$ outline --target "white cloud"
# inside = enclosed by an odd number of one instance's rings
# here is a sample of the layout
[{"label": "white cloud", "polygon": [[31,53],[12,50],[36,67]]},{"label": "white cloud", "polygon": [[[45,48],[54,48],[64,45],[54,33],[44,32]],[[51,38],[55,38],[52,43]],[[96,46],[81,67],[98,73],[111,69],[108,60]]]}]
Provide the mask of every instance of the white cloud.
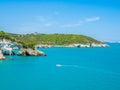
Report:
[{"label": "white cloud", "polygon": [[81,23],[77,23],[75,24],[67,24],[60,26],[63,27],[78,27],[82,25]]},{"label": "white cloud", "polygon": [[[29,30],[31,32],[42,30],[45,30],[55,28],[61,28],[59,27],[64,28],[77,28],[87,23],[88,22],[94,22],[100,20],[100,17],[97,17],[87,18],[81,21],[74,23],[72,23],[72,20],[70,23],[66,23],[62,24],[57,21],[54,21],[53,18],[51,19],[41,16],[38,16],[37,19],[36,17],[34,22],[29,22],[22,24],[24,25],[18,26],[16,27],[16,31],[17,30],[20,32],[27,32]],[[56,14],[59,14],[59,12],[56,12]]]},{"label": "white cloud", "polygon": [[45,29],[49,27],[54,27],[55,23],[54,25],[54,22],[48,22],[42,23],[36,22],[32,22],[30,23],[24,24],[20,26],[18,26],[17,25],[16,30],[22,31],[26,31],[27,30],[32,31],[41,29]]},{"label": "white cloud", "polygon": [[94,22],[100,20],[100,17],[97,16],[97,17],[88,18],[84,21],[89,22]]},{"label": "white cloud", "polygon": [[82,25],[86,24],[88,22],[93,22],[101,20],[100,19],[100,17],[96,16],[98,17],[86,18],[85,20],[78,22],[80,23],[69,24],[65,24],[60,27],[80,27]]}]

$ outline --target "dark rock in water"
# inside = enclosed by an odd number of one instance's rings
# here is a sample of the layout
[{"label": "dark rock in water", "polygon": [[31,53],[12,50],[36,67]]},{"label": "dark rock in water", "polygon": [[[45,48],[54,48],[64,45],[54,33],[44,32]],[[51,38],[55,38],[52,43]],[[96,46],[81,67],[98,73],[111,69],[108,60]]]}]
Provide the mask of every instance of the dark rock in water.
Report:
[{"label": "dark rock in water", "polygon": [[0,49],[0,60],[5,60],[6,59],[3,55],[2,51]]},{"label": "dark rock in water", "polygon": [[34,50],[29,48],[30,49],[26,49],[22,48],[18,53],[19,56],[45,56],[47,55],[43,52],[38,50]]},{"label": "dark rock in water", "polygon": [[1,48],[3,55],[15,55],[15,53],[14,53],[12,48],[10,47],[4,46],[6,47],[3,47]]},{"label": "dark rock in water", "polygon": [[17,55],[12,51],[4,51],[6,50],[2,51],[3,55]]}]

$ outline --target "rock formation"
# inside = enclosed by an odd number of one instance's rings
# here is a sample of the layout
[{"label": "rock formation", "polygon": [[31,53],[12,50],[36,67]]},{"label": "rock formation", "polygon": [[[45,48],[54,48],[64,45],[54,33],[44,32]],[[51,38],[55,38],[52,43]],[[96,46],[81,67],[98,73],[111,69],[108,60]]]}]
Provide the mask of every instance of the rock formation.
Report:
[{"label": "rock formation", "polygon": [[3,55],[15,55],[15,54],[12,49],[12,51],[7,50],[3,49],[5,50],[2,50]]},{"label": "rock formation", "polygon": [[43,52],[38,50],[34,50],[29,48],[30,49],[26,49],[22,48],[18,53],[19,56],[45,56],[47,55]]},{"label": "rock formation", "polygon": [[5,60],[6,59],[3,55],[2,51],[0,49],[0,60]]}]

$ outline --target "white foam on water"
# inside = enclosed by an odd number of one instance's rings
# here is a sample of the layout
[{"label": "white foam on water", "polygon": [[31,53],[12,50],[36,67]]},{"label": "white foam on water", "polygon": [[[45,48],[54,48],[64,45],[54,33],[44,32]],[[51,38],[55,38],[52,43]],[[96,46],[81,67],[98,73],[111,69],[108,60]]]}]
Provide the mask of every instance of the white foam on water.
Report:
[{"label": "white foam on water", "polygon": [[77,65],[68,65],[56,64],[56,67],[80,67]]},{"label": "white foam on water", "polygon": [[63,65],[59,64],[56,64],[56,67],[61,67]]},{"label": "white foam on water", "polygon": [[96,68],[88,67],[76,65],[68,65],[56,64],[56,67],[71,67],[83,69],[90,70],[97,72],[105,73],[117,75],[120,75],[120,73],[107,70]]}]

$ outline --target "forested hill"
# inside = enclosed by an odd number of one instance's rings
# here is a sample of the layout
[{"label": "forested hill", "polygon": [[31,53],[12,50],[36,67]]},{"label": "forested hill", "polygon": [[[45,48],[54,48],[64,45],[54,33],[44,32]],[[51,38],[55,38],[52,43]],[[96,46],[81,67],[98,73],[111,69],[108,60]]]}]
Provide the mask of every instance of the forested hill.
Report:
[{"label": "forested hill", "polygon": [[65,45],[74,44],[78,43],[85,44],[95,43],[100,44],[101,42],[90,37],[82,35],[68,34],[41,34],[37,33],[31,34],[15,34],[7,33],[9,36],[17,40],[19,40],[29,44],[29,43],[34,45],[39,44],[43,44],[58,45]]}]

